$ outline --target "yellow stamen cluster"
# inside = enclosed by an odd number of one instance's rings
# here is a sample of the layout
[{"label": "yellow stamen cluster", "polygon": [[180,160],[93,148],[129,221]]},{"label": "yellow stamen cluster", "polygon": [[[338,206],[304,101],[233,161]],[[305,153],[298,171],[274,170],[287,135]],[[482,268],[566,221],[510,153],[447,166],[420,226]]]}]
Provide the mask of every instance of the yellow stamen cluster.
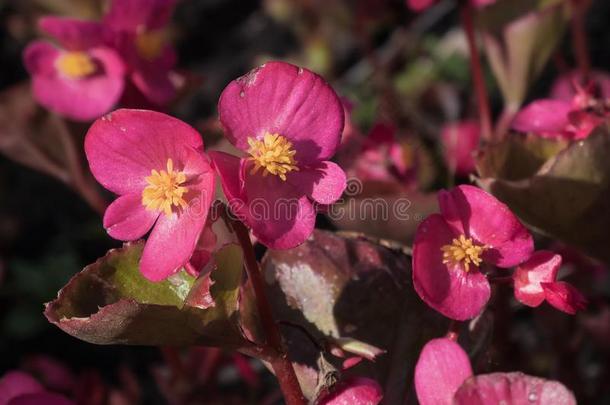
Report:
[{"label": "yellow stamen cluster", "polygon": [[157,59],[161,54],[166,43],[166,32],[162,30],[158,30],[154,31],[141,31],[136,37],[135,43],[139,55],[143,58],[150,61]]},{"label": "yellow stamen cluster", "polygon": [[248,153],[252,156],[248,159],[255,163],[250,174],[256,174],[262,168],[264,169],[263,176],[267,176],[269,173],[278,176],[284,181],[286,180],[286,174],[294,170],[298,171],[297,163],[294,157],[296,152],[292,147],[292,143],[282,136],[278,134],[272,134],[266,133],[261,141],[253,138],[248,137],[248,143],[250,147]]},{"label": "yellow stamen cluster", "polygon": [[443,253],[443,263],[454,265],[462,262],[466,272],[469,272],[470,268],[470,263],[478,267],[482,261],[481,255],[487,248],[487,246],[479,246],[474,244],[472,238],[466,238],[463,234],[458,238],[454,238],[451,245],[446,245],[440,248]]},{"label": "yellow stamen cluster", "polygon": [[95,63],[87,53],[83,52],[66,52],[57,59],[56,65],[58,70],[67,77],[74,79],[79,79],[93,74],[97,70]]},{"label": "yellow stamen cluster", "polygon": [[149,185],[144,188],[142,195],[142,204],[149,210],[154,210],[164,212],[169,217],[172,213],[172,207],[175,206],[184,209],[188,206],[183,196],[188,191],[187,187],[182,186],[186,181],[186,176],[184,172],[178,171],[174,171],[172,159],[168,159],[166,170],[162,170],[158,171],[153,169],[150,176],[146,177],[146,181]]}]

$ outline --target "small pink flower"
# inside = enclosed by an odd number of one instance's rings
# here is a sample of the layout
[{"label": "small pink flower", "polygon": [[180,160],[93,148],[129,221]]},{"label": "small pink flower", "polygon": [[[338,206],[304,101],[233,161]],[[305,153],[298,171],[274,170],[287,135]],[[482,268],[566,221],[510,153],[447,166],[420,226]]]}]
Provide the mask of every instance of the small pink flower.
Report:
[{"label": "small pink flower", "polygon": [[549,251],[536,251],[528,260],[517,267],[513,275],[514,285],[514,293],[517,300],[525,305],[532,307],[537,307],[544,301],[545,297],[544,289],[540,283],[546,283],[554,282],[562,262],[561,256]]},{"label": "small pink flower", "polygon": [[97,118],[111,109],[119,99],[124,89],[124,65],[115,51],[104,45],[104,29],[99,23],[63,18],[47,17],[41,19],[39,23],[41,29],[58,41],[59,48],[46,41],[35,41],[27,47],[24,53],[25,66],[32,77],[33,94],[39,103],[50,110],[74,120],[87,121]]},{"label": "small pink flower", "polygon": [[332,88],[319,76],[307,70],[282,62],[270,62],[231,82],[222,93],[218,106],[221,123],[230,142],[248,156],[241,159],[221,152],[211,153],[216,169],[220,175],[224,192],[234,212],[250,227],[260,242],[272,248],[283,249],[294,247],[305,241],[313,231],[315,220],[315,210],[312,202],[325,205],[333,203],[341,196],[346,185],[346,175],[339,166],[329,161],[339,146],[344,117],[342,104]]},{"label": "small pink flower", "polygon": [[163,106],[173,99],[176,93],[176,88],[170,79],[170,73],[176,63],[176,56],[175,51],[169,42],[166,30],[175,6],[176,0],[112,0],[108,12],[104,18],[104,23],[111,33],[111,42],[121,55],[127,64],[129,77],[135,86],[148,100],[157,105]]},{"label": "small pink flower", "polygon": [[417,396],[420,405],[433,405],[452,404],[454,394],[466,379],[473,375],[470,361],[467,355],[456,342],[446,338],[437,338],[429,341],[422,350],[416,364],[414,376],[414,383]]},{"label": "small pink flower", "polygon": [[140,263],[140,269],[144,276],[153,281],[163,280],[185,265],[193,253],[206,220],[214,191],[214,175],[207,158],[204,154],[201,136],[191,127],[179,120],[161,113],[142,110],[118,110],[96,121],[87,134],[85,141],[85,150],[93,176],[106,188],[119,196],[106,210],[103,222],[108,234],[117,239],[127,241],[139,239],[152,229],[145,246]]},{"label": "small pink flower", "polygon": [[518,266],[513,275],[515,299],[528,306],[537,307],[545,300],[554,307],[562,311],[572,315],[586,307],[586,300],[582,294],[575,288],[566,282],[556,281],[557,274],[562,263],[561,256],[549,251],[537,251],[525,262]]},{"label": "small pink flower", "polygon": [[479,145],[480,135],[480,126],[477,121],[468,120],[446,125],[442,128],[441,137],[443,148],[443,154],[445,162],[450,171],[460,176],[466,176],[475,171],[475,164],[474,153],[477,149]]},{"label": "small pink flower", "polygon": [[543,99],[532,102],[521,110],[515,117],[512,124],[512,128],[518,131],[526,133],[533,133],[544,138],[576,140],[588,137],[594,129],[610,117],[610,111],[604,99],[597,98],[586,89],[579,89],[577,93],[571,100],[555,99]]},{"label": "small pink flower", "polygon": [[481,189],[464,184],[449,191],[442,191],[438,194],[441,214],[432,214],[419,225],[414,239],[412,263],[413,270],[412,275],[415,289],[424,302],[447,317],[458,320],[470,319],[478,315],[490,297],[490,284],[480,267],[484,263],[507,269],[519,264],[528,258],[533,250],[533,238],[508,207]]},{"label": "small pink flower", "polygon": [[587,300],[575,287],[566,282],[558,281],[560,282],[553,282],[549,283],[545,282],[541,283],[543,289],[545,294],[545,298],[548,303],[559,310],[567,313],[573,315],[579,310],[582,310],[586,308]]},{"label": "small pink flower", "polygon": [[335,388],[334,391],[320,399],[317,403],[319,405],[376,405],[380,403],[383,397],[382,389],[376,381],[372,379],[361,377],[353,377],[339,383]]},{"label": "small pink flower", "polygon": [[466,352],[455,342],[446,338],[430,340],[423,348],[415,368],[415,387],[418,400],[421,405],[476,405],[517,404],[554,405],[575,405],[576,401],[572,393],[564,386],[558,382],[527,375],[520,372],[504,373],[496,373],[473,376],[471,365]]}]

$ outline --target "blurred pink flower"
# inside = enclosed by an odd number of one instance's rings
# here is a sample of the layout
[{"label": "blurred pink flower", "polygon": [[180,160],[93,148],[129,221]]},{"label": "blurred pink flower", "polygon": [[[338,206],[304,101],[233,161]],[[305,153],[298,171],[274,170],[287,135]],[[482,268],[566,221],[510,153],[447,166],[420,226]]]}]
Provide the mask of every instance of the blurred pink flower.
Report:
[{"label": "blurred pink flower", "polygon": [[562,262],[561,256],[549,251],[536,251],[528,260],[517,267],[513,276],[515,298],[526,306],[537,307],[546,299],[549,304],[562,311],[573,315],[577,310],[584,309],[587,300],[573,287],[565,282],[557,282],[556,277]]},{"label": "blurred pink flower", "polygon": [[475,171],[475,164],[474,153],[477,149],[479,145],[480,135],[480,124],[476,121],[468,120],[445,125],[441,131],[441,137],[443,148],[443,154],[445,162],[450,171],[460,176],[466,176]]},{"label": "blurred pink flower", "polygon": [[470,362],[466,353],[457,343],[447,338],[430,340],[423,348],[415,368],[415,387],[418,400],[421,405],[488,405],[503,404],[564,405],[575,405],[576,401],[572,393],[564,386],[558,382],[527,375],[520,372],[502,373],[496,373],[473,376]]},{"label": "blurred pink flower", "polygon": [[[550,98],[571,102],[575,96],[579,95],[579,89],[578,91],[581,76],[578,71],[573,71],[559,77],[554,83],[551,90]],[[602,71],[593,71],[590,76],[591,80],[591,92],[601,98],[606,99],[610,98],[610,74]]]},{"label": "blurred pink flower", "polygon": [[28,374],[20,371],[8,371],[0,380],[0,405],[74,405],[74,402],[61,395],[49,392],[36,380]]},{"label": "blurred pink flower", "polygon": [[610,109],[603,94],[591,88],[580,88],[575,86],[575,91],[570,99],[565,99],[566,88],[555,89],[555,98],[537,100],[524,107],[515,117],[512,123],[512,128],[518,131],[526,133],[533,133],[544,138],[561,138],[571,140],[587,138],[595,128],[610,117]]},{"label": "blurred pink flower", "polygon": [[489,194],[479,188],[463,184],[449,191],[441,191],[438,196],[441,214],[432,214],[419,225],[414,239],[412,263],[413,271],[412,275],[415,289],[424,302],[434,309],[451,319],[464,320],[473,318],[479,314],[490,297],[490,284],[480,267],[484,263],[507,269],[519,264],[529,258],[533,250],[533,238],[508,207]]},{"label": "blurred pink flower", "polygon": [[305,241],[313,231],[316,213],[312,202],[325,205],[333,203],[341,196],[346,185],[346,173],[337,165],[329,161],[338,148],[344,121],[343,106],[333,90],[322,78],[310,71],[284,62],[269,62],[229,84],[221,95],[218,108],[221,122],[229,142],[250,156],[239,158],[219,151],[210,154],[222,181],[223,189],[232,209],[252,230],[255,237],[268,247],[279,249],[291,248]]},{"label": "blurred pink flower", "polygon": [[396,136],[396,128],[392,124],[378,122],[373,127],[363,143],[361,151],[357,156],[354,163],[354,175],[360,180],[364,181],[369,180],[389,182],[398,182],[404,185],[412,184],[415,179],[415,167],[404,146],[397,141]]},{"label": "blurred pink flower", "polygon": [[92,120],[109,111],[118,101],[124,89],[124,66],[118,54],[104,44],[104,27],[98,23],[65,18],[45,17],[39,21],[40,28],[58,42],[59,48],[46,41],[38,40],[30,44],[24,51],[24,59],[25,65],[32,78],[33,93],[38,102],[46,108],[68,118],[81,121]]},{"label": "blurred pink flower", "polygon": [[170,73],[176,63],[176,57],[175,50],[168,41],[168,34],[166,29],[175,7],[176,0],[112,0],[108,11],[103,20],[110,33],[109,40],[122,56],[127,66],[130,79],[140,93],[154,104],[164,106],[175,97],[176,89],[170,78]]},{"label": "blurred pink flower", "polygon": [[[437,0],[406,0],[407,6],[413,10],[417,12],[422,11],[428,8],[437,2]],[[496,2],[496,0],[470,0],[471,5],[475,7],[483,7],[492,4]]]},{"label": "blurred pink flower", "polygon": [[144,276],[153,281],[163,280],[185,265],[194,251],[205,223],[214,192],[214,175],[204,151],[201,137],[193,128],[179,120],[161,113],[142,110],[119,110],[97,120],[88,131],[85,141],[85,150],[93,176],[106,188],[119,196],[106,210],[103,223],[110,236],[120,240],[129,241],[139,239],[152,229],[145,246],[140,263],[140,269]]},{"label": "blurred pink flower", "polygon": [[322,397],[317,403],[319,405],[376,405],[380,403],[383,397],[383,393],[382,389],[376,381],[372,379],[360,377],[351,377],[342,382],[338,383],[332,392]]}]

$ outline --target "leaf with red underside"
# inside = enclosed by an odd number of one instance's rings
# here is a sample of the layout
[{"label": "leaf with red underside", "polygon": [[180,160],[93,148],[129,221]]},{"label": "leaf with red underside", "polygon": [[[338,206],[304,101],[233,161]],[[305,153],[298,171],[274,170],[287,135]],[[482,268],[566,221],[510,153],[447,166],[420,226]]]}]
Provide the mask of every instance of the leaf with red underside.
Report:
[{"label": "leaf with red underside", "polygon": [[[307,398],[315,398],[325,387],[317,384],[324,376],[316,362],[319,357],[319,350],[306,335],[312,336],[319,344],[341,338],[351,338],[386,351],[372,361],[362,361],[344,373],[348,375],[372,377],[383,387],[385,404],[403,403],[412,382],[412,371],[421,347],[429,338],[444,334],[448,322],[424,305],[415,293],[411,284],[410,258],[401,251],[385,247],[362,238],[343,237],[330,232],[316,230],[311,238],[299,247],[289,250],[267,252],[262,264],[265,277],[268,284],[276,319],[283,320],[282,331],[287,338],[289,350]],[[326,359],[340,370],[343,360],[327,355]]]},{"label": "leaf with red underside", "polygon": [[515,178],[507,175],[512,164],[519,164],[518,158],[508,159],[495,167],[488,164],[490,154],[495,154],[501,146],[492,146],[480,157],[479,164],[486,168],[482,172],[483,177],[478,180],[479,185],[505,203],[525,222],[539,231],[582,249],[589,254],[610,263],[610,251],[607,247],[610,242],[610,179],[610,127],[602,124],[588,138],[572,143],[564,149],[547,160],[530,174]]},{"label": "leaf with red underside", "polygon": [[152,284],[139,273],[138,263],[143,249],[143,242],[127,244],[122,248],[109,251],[107,255],[74,276],[60,292],[57,299],[47,304],[45,314],[49,321],[74,337],[97,344],[169,345],[177,346],[198,344],[234,348],[247,348],[251,345],[242,335],[239,323],[239,298],[242,279],[242,257],[240,248],[231,244],[218,251],[215,256],[215,265],[210,274],[196,281],[183,270],[164,281]]}]

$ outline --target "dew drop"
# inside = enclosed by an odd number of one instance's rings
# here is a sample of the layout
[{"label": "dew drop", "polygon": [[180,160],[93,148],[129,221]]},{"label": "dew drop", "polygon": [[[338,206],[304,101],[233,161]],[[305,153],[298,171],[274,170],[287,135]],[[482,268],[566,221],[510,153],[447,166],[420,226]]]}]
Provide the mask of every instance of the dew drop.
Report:
[{"label": "dew drop", "polygon": [[528,400],[531,402],[533,402],[537,401],[538,398],[536,393],[535,392],[531,392],[528,396]]},{"label": "dew drop", "polygon": [[245,97],[245,92],[243,91],[240,92],[240,97],[243,98]]},{"label": "dew drop", "polygon": [[303,74],[304,71],[302,67],[299,67],[298,72],[299,75]]}]

